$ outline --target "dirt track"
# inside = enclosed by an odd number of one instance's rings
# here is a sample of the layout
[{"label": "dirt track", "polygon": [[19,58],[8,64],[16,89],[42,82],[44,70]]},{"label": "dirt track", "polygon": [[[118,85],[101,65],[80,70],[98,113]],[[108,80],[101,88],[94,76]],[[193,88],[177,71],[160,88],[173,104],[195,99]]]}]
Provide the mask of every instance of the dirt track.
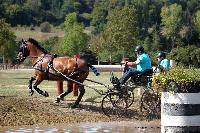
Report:
[{"label": "dirt track", "polygon": [[100,107],[100,103],[87,102],[85,101],[81,102],[81,104],[79,108],[75,109],[71,109],[70,106],[74,101],[69,99],[61,102],[62,103],[57,104],[53,103],[53,99],[48,98],[36,97],[10,97],[0,96],[0,126],[10,126],[31,125],[44,125],[60,123],[72,123],[87,122],[108,121],[134,121],[139,119],[143,119],[138,113],[137,111],[131,110],[128,112],[126,116],[122,118],[120,116],[120,118],[116,116],[108,117],[104,115]]}]

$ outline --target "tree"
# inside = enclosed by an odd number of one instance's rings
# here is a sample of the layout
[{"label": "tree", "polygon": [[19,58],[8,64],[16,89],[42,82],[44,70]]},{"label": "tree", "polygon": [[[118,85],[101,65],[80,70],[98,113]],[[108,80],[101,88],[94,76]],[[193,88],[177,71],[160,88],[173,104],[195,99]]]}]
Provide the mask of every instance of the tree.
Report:
[{"label": "tree", "polygon": [[200,38],[200,10],[199,10],[195,13],[194,17],[194,21],[195,29],[199,36],[199,40]]},{"label": "tree", "polygon": [[56,45],[60,42],[59,41],[60,38],[56,36],[54,37],[50,37],[49,39],[42,42],[41,43],[44,48],[48,51],[52,53],[56,52],[58,51],[56,51],[58,46]]},{"label": "tree", "polygon": [[77,14],[75,13],[71,13],[66,16],[65,24],[64,22],[65,33],[64,37],[60,44],[60,50],[59,50],[61,54],[71,56],[82,51],[86,50],[87,48],[87,43],[89,38],[87,34],[83,32],[84,27],[83,26],[82,24],[77,22]]},{"label": "tree", "polygon": [[176,60],[174,61],[178,64],[181,64],[185,66],[193,66],[200,67],[200,55],[199,57],[200,52],[200,48],[197,47],[193,45],[185,47],[179,47],[175,48],[171,51],[169,56],[170,56],[171,59]]},{"label": "tree", "polygon": [[92,15],[91,26],[94,26],[95,27],[93,33],[96,34],[101,33],[99,32],[103,31],[103,28],[107,21],[106,18],[108,13],[107,12],[105,9],[102,8],[104,7],[96,5],[93,10]]},{"label": "tree", "polygon": [[182,9],[181,5],[179,5],[175,3],[176,4],[169,5],[171,6],[166,6],[162,7],[161,12],[161,18],[163,19],[161,19],[163,27],[162,28],[162,32],[161,30],[162,35],[166,37],[169,40],[171,40],[171,48],[174,48],[175,46],[175,41],[178,36],[178,34],[181,28],[182,24]]},{"label": "tree", "polygon": [[128,51],[134,47],[137,43],[138,32],[137,15],[134,9],[127,7],[125,7],[121,9],[116,9],[111,12],[108,17],[108,21],[104,31],[103,33],[105,38],[105,42],[103,45],[104,50],[106,50],[110,55],[110,61],[111,63],[111,58],[118,53],[122,53],[124,57],[125,51]]},{"label": "tree", "polygon": [[103,48],[103,44],[105,41],[103,35],[103,33],[101,33],[99,34],[91,37],[91,38],[89,42],[89,48],[92,52],[96,54],[98,59],[98,66],[100,63],[100,57],[101,59],[105,56],[103,55],[102,54]]},{"label": "tree", "polygon": [[30,13],[29,16],[31,16],[31,20],[32,22],[30,23],[36,24],[40,24],[42,21],[42,13],[43,13],[41,9],[41,0],[33,0],[35,1],[31,0],[27,0],[26,3],[25,2],[23,9],[24,7],[24,11],[26,14],[26,12]]},{"label": "tree", "polygon": [[0,55],[3,56],[3,61],[4,63],[6,59],[11,59],[16,55],[15,53],[16,49],[14,48],[16,48],[14,44],[15,37],[13,32],[11,31],[10,26],[8,23],[6,23],[4,19],[0,19]]},{"label": "tree", "polygon": [[67,14],[75,12],[77,13],[80,11],[78,10],[80,6],[80,2],[79,4],[78,0],[64,0],[62,7],[62,13],[64,17],[66,14]]}]

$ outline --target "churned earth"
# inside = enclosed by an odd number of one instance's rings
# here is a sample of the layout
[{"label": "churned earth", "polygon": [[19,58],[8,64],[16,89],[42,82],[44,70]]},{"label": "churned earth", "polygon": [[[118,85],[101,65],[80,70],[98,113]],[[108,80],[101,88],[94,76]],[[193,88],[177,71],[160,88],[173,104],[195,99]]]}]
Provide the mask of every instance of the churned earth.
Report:
[{"label": "churned earth", "polygon": [[[75,100],[65,99],[67,100],[60,102],[62,103],[54,103],[52,98],[34,97],[26,97],[0,96],[0,126],[9,126],[32,125],[45,125],[61,123],[69,123],[92,122],[97,122],[102,121],[100,122],[121,121],[145,121],[145,117],[143,116],[136,110],[131,109],[127,111],[126,115],[125,115],[121,117],[113,115],[114,116],[109,117],[103,114],[103,113],[100,106],[100,102],[92,102],[87,99],[83,100],[80,105],[79,108],[73,109],[70,108],[70,106],[74,101]],[[152,121],[158,121],[156,122],[160,121],[155,119]]]}]

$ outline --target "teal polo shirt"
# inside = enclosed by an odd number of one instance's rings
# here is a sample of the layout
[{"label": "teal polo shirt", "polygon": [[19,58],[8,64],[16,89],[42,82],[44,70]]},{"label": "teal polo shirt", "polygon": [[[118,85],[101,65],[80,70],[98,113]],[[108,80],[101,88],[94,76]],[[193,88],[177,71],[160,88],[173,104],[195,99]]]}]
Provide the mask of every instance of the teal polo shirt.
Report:
[{"label": "teal polo shirt", "polygon": [[168,59],[164,59],[160,62],[160,66],[164,67],[166,70],[167,71],[171,70],[170,69],[170,61]]},{"label": "teal polo shirt", "polygon": [[137,60],[139,59],[139,63],[137,65],[136,69],[141,72],[145,71],[147,69],[151,69],[152,68],[151,64],[151,60],[149,56],[145,53],[141,53],[143,54],[138,55]]}]

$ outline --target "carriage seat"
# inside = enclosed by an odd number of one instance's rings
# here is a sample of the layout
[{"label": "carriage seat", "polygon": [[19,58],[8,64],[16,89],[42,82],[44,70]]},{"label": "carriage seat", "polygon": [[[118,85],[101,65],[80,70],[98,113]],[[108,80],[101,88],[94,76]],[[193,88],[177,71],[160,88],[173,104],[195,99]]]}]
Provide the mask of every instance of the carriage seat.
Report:
[{"label": "carriage seat", "polygon": [[138,74],[138,76],[151,76],[153,73],[153,69],[151,68],[152,69],[147,69],[141,73]]},{"label": "carriage seat", "polygon": [[133,79],[137,77],[140,78],[138,77],[148,76],[152,76],[153,72],[153,71],[152,67],[151,69],[147,69],[144,71],[136,75],[131,76],[132,80]]},{"label": "carriage seat", "polygon": [[135,82],[142,81],[146,82],[147,81],[146,78],[148,76],[152,76],[153,72],[153,71],[152,67],[151,69],[147,69],[144,71],[140,73],[133,76],[131,76],[131,80],[133,80]]}]

